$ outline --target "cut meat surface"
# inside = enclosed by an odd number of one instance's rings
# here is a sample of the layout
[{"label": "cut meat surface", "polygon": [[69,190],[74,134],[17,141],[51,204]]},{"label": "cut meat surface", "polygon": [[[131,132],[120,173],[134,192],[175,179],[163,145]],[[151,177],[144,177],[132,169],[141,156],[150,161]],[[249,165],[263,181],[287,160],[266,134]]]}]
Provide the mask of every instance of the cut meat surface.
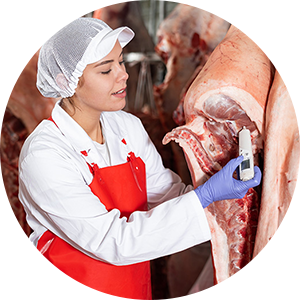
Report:
[{"label": "cut meat surface", "polygon": [[[238,156],[238,133],[244,125],[250,130],[255,164],[259,165],[263,148],[264,113],[273,76],[273,66],[267,57],[254,42],[232,25],[223,41],[217,46],[200,72],[189,88],[184,101],[184,109],[186,124],[176,128],[165,136],[163,143],[173,140],[179,143],[184,150],[193,182],[195,187],[203,183],[211,176],[223,167],[230,159]],[[248,263],[252,258],[258,219],[260,193],[259,189],[250,189],[243,199],[224,200],[209,205],[205,210],[212,234],[212,257],[215,274],[215,283],[219,283],[234,274]]]},{"label": "cut meat surface", "polygon": [[158,42],[155,48],[156,52],[161,56],[165,63],[167,68],[167,72],[164,81],[161,85],[155,87],[155,100],[160,114],[164,119],[169,131],[174,125],[172,121],[171,123],[173,112],[178,105],[185,86],[189,84],[190,79],[194,77],[194,72],[198,73],[205,63],[212,52],[218,44],[224,37],[229,28],[230,24],[224,20],[206,11],[184,4],[178,4],[166,19],[160,25],[157,32],[157,36]]},{"label": "cut meat surface", "polygon": [[[250,189],[243,199],[229,200],[216,202],[208,206],[206,212],[211,228],[213,228],[213,242],[215,246],[213,248],[213,256],[214,264],[222,268],[216,272],[216,282],[220,282],[233,275],[247,264],[251,260],[253,251],[258,219],[258,197],[256,191],[252,189]],[[224,264],[224,261],[228,261],[228,263]]]}]

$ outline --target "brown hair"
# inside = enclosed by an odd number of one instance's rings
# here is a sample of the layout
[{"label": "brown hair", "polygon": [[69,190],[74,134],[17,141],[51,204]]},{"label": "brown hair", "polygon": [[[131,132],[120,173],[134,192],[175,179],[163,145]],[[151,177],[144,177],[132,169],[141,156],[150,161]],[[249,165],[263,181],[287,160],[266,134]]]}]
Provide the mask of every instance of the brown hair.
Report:
[{"label": "brown hair", "polygon": [[[76,114],[75,113],[76,108],[79,109],[75,104],[73,98],[73,96],[70,97],[62,98],[60,104],[60,105],[65,111],[69,112],[69,108],[68,110],[69,105],[66,105],[65,100],[67,100],[70,105],[73,109],[73,114],[70,115]],[[82,87],[84,83],[84,79],[83,75],[79,78],[78,85],[80,87]],[[76,94],[76,89],[75,92]]]}]

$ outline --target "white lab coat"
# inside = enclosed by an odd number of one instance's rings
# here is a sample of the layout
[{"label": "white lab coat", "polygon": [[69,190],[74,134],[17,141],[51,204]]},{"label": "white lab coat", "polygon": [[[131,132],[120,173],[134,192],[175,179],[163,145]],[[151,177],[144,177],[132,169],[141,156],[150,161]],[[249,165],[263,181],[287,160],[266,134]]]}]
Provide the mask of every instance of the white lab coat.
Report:
[{"label": "white lab coat", "polygon": [[[103,112],[100,119],[104,131],[112,165],[121,164],[127,162],[127,155],[131,150],[145,162],[146,168],[148,202],[150,210],[146,212],[135,211],[128,219],[120,217],[120,213],[116,208],[108,212],[105,207],[91,191],[88,185],[92,182],[92,176],[86,162],[95,163],[100,167],[107,167],[108,163],[97,150],[95,144],[85,132],[57,103],[52,112],[52,117],[56,124],[48,120],[43,120],[25,142],[20,155],[19,166],[19,197],[27,214],[27,220],[33,231],[30,240],[36,245],[40,237],[45,231],[49,230],[79,250],[96,259],[117,265],[125,265],[153,259],[180,251],[211,239],[211,234],[204,211],[194,191],[184,185],[176,174],[163,167],[161,158],[150,140],[139,119],[128,113],[122,111],[114,112]],[[80,151],[86,151],[89,156],[84,156]],[[124,138],[127,145],[122,142]]]}]

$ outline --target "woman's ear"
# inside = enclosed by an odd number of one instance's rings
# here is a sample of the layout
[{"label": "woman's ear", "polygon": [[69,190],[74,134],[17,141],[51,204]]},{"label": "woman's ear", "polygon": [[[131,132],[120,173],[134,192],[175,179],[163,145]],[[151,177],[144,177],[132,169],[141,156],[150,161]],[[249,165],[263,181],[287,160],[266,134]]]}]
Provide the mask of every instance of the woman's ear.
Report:
[{"label": "woman's ear", "polygon": [[68,82],[65,76],[61,73],[57,75],[55,80],[56,80],[57,85],[62,89],[65,90],[69,89],[68,88]]}]

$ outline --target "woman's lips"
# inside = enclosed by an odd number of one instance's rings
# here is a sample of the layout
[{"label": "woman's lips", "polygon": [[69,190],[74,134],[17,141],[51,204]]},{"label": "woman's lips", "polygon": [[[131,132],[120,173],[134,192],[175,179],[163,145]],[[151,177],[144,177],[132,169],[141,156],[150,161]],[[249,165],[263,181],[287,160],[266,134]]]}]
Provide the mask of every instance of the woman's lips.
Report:
[{"label": "woman's lips", "polygon": [[126,87],[122,89],[121,89],[118,91],[112,94],[114,96],[119,98],[123,98],[126,97]]}]

